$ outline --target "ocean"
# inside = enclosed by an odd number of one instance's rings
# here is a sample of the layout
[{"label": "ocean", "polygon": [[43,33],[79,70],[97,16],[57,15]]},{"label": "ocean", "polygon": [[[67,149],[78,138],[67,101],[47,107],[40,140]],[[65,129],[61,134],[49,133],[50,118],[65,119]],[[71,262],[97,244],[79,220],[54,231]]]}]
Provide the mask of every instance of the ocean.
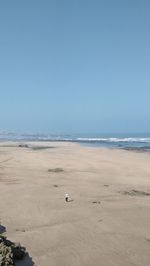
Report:
[{"label": "ocean", "polygon": [[150,134],[96,134],[65,134],[35,133],[31,134],[27,133],[20,133],[12,132],[0,131],[0,142],[7,141],[53,141],[76,142],[86,146],[103,147],[116,148],[129,149],[134,149],[141,150],[150,151]]}]

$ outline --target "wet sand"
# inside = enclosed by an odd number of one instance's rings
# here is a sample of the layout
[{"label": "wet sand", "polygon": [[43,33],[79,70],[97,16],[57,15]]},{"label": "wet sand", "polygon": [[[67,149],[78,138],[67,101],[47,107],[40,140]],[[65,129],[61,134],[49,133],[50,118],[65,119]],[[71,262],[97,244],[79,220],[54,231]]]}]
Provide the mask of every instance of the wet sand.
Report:
[{"label": "wet sand", "polygon": [[[6,227],[8,238],[25,246],[29,254],[25,262],[16,264],[27,266],[33,265],[33,260],[37,266],[128,266],[150,266],[150,165],[150,154],[146,153],[137,153],[133,151],[84,147],[77,144],[56,142],[54,143],[43,142],[25,143],[29,146],[22,146],[18,147],[19,143],[11,142],[13,143],[0,143],[0,217],[1,225]],[[72,200],[66,204],[64,197],[65,193],[69,193]]]}]

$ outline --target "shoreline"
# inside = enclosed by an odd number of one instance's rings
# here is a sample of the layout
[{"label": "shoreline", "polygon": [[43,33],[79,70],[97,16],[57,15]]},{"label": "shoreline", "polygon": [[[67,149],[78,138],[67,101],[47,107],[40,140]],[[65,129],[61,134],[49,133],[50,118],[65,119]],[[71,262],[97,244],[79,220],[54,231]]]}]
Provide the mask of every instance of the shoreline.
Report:
[{"label": "shoreline", "polygon": [[[32,141],[26,141],[22,140],[20,141],[16,140],[2,141],[1,139],[0,143],[0,147],[4,146],[11,147],[25,148],[36,149],[48,149],[57,147],[60,145],[76,145],[87,148],[105,149],[108,150],[120,150],[129,151],[137,153],[145,153],[149,154],[150,152],[150,147],[144,146],[140,147],[136,147],[128,146],[129,147],[123,146],[125,147],[119,146],[115,146],[117,147],[111,146],[107,146],[93,145],[88,143],[84,143],[75,141],[53,141],[44,140],[40,141],[36,140]],[[48,144],[50,145],[47,145]]]}]

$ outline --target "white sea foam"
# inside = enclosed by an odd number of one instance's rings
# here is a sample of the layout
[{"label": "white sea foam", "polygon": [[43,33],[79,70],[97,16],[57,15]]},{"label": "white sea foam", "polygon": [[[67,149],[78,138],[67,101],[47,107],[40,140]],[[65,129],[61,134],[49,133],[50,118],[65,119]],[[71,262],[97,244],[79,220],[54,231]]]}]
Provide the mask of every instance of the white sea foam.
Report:
[{"label": "white sea foam", "polygon": [[111,137],[113,138],[88,138],[80,137],[82,138],[77,138],[78,141],[93,142],[132,142],[136,143],[134,142],[143,143],[150,143],[150,138],[117,138]]},{"label": "white sea foam", "polygon": [[88,142],[93,141],[106,141],[109,139],[105,138],[87,138],[81,137],[76,139],[79,141],[90,141]]}]

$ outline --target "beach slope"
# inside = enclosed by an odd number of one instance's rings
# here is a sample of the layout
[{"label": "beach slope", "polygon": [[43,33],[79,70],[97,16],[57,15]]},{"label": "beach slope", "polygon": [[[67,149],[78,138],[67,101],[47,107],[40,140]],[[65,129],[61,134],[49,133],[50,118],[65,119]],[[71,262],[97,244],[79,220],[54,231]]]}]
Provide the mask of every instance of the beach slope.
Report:
[{"label": "beach slope", "polygon": [[[14,241],[19,242],[29,251],[28,266],[33,264],[34,261],[37,266],[112,266],[150,266],[150,260],[150,154],[129,151],[110,149],[85,147],[74,143],[60,142],[37,142],[21,144],[14,142],[0,143],[0,217],[1,225],[6,228],[8,238]],[[65,202],[64,196],[67,192],[70,196],[70,202]]]}]

